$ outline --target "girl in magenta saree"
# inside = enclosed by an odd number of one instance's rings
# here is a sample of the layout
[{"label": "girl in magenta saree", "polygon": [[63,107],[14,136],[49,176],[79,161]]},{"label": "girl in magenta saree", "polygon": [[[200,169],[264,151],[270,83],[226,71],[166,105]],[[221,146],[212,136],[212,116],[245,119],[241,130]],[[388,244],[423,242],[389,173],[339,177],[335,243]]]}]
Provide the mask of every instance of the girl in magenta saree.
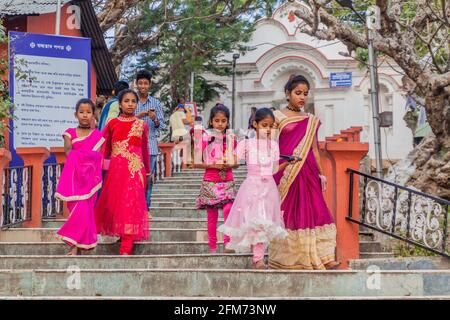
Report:
[{"label": "girl in magenta saree", "polygon": [[[290,96],[288,111],[284,112],[275,112],[278,121],[280,154],[299,156],[302,160],[294,164],[290,164],[273,176],[278,186],[285,227],[288,233],[288,238],[272,241],[269,247],[269,267],[279,269],[323,269],[335,267],[336,228],[333,219],[324,199],[322,190],[320,160],[318,151],[317,132],[320,125],[319,119],[312,115],[303,113],[291,107],[296,97]],[[296,93],[301,96],[309,90],[309,85],[303,77],[297,75],[300,90]],[[292,86],[288,92],[294,91]]]},{"label": "girl in magenta saree", "polygon": [[[78,253],[78,249],[93,249],[97,244],[97,233],[94,214],[94,208],[97,197],[97,191],[101,188],[102,182],[102,171],[101,167],[102,155],[99,151],[104,140],[100,131],[96,129],[92,130],[90,127],[90,121],[86,115],[88,113],[93,115],[93,103],[91,106],[88,101],[77,105],[77,110],[76,114],[80,124],[78,128],[70,128],[65,131],[63,135],[65,142],[66,153],[68,153],[67,160],[65,164],[56,189],[55,197],[66,202],[70,213],[68,220],[57,232],[59,238],[72,247],[70,254],[73,255]],[[87,100],[86,98],[79,101]]]}]

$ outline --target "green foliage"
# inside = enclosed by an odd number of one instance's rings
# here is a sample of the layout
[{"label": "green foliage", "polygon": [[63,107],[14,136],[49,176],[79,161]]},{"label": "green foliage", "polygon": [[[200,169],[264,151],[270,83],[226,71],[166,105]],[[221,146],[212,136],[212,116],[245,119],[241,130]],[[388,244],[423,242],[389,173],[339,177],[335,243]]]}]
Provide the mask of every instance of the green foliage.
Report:
[{"label": "green foliage", "polygon": [[403,257],[422,256],[436,256],[438,255],[434,253],[425,249],[403,242],[399,241],[397,245],[394,248],[394,253],[396,257]]},{"label": "green foliage", "polygon": [[[218,2],[210,0],[181,0],[171,1],[169,6],[164,12],[157,8],[148,5],[141,8],[145,17],[140,26],[144,30],[151,29],[160,22],[164,21],[164,16],[177,17],[177,21],[163,25],[159,45],[139,54],[139,58],[126,73],[135,74],[136,69],[147,68],[155,70],[156,76],[152,91],[161,91],[161,98],[169,112],[175,107],[177,98],[182,97],[189,98],[191,73],[194,72],[195,76],[194,94],[195,100],[200,107],[215,98],[224,87],[221,83],[212,83],[200,75],[207,73],[226,76],[231,74],[231,61],[224,58],[224,54],[238,52],[242,54],[251,49],[242,44],[250,40],[253,30],[253,24],[256,19],[266,14],[270,15],[277,0],[254,1],[252,5],[240,14],[233,15],[230,8],[219,3],[215,8],[212,4]],[[242,7],[245,1],[241,0],[235,0],[232,9],[237,10]],[[221,17],[216,18],[219,12]]]},{"label": "green foliage", "polygon": [[[13,119],[13,113],[14,106],[11,101],[9,94],[8,83],[5,79],[8,68],[8,61],[5,59],[0,59],[0,148],[4,147],[5,141],[5,135],[8,129],[8,124],[10,119]],[[0,21],[0,44],[7,44],[7,38],[6,31],[1,20]]]}]

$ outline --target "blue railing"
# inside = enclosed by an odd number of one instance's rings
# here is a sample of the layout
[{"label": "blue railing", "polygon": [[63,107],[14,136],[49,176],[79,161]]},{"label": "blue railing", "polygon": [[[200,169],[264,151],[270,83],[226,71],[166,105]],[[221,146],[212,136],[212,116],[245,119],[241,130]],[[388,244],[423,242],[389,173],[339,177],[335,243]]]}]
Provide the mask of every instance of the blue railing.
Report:
[{"label": "blue railing", "polygon": [[45,164],[43,170],[42,183],[43,187],[42,198],[42,217],[45,218],[54,217],[58,214],[63,214],[63,202],[55,198],[55,194],[57,185],[64,165],[62,164]]},{"label": "blue railing", "polygon": [[31,220],[32,180],[32,166],[26,166],[24,167],[11,167],[4,169],[4,173],[2,201],[2,206],[3,212],[1,216],[0,227],[3,228],[7,228],[22,223],[22,222]]}]

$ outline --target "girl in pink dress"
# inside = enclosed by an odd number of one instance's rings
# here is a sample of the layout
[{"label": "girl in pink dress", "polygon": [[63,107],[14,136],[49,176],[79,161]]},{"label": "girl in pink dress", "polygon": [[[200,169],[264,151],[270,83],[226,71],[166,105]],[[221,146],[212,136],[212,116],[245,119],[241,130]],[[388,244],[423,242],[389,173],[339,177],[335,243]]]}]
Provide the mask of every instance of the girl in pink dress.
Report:
[{"label": "girl in pink dress", "polygon": [[[228,108],[222,104],[218,104],[211,109],[209,124],[209,129],[213,129],[211,135],[205,134],[202,143],[203,163],[195,166],[206,169],[199,195],[196,201],[196,205],[198,209],[206,209],[207,213],[208,229],[208,241],[210,252],[215,253],[217,249],[217,232],[218,210],[222,207],[224,219],[226,221],[236,194],[236,189],[233,177],[232,169],[238,167],[234,154],[235,145],[235,141],[231,141],[226,137],[225,133],[229,126],[230,113]],[[229,253],[234,252],[226,247],[230,237],[224,236],[224,252]],[[231,155],[231,159],[227,162],[227,158]]]},{"label": "girl in pink dress", "polygon": [[108,122],[103,131],[105,142],[103,151],[105,159],[110,159],[109,166],[99,200],[95,209],[95,214],[97,229],[102,235],[117,236],[121,238],[120,255],[131,255],[134,241],[147,240],[149,236],[148,210],[145,197],[145,188],[150,172],[150,162],[148,144],[148,126],[144,121],[137,118],[134,114],[137,104],[138,98],[135,92],[129,89],[121,91],[118,98],[122,114]]},{"label": "girl in pink dress", "polygon": [[275,118],[272,111],[267,108],[260,108],[256,113],[252,125],[256,132],[256,138],[242,140],[237,147],[237,155],[239,159],[245,159],[248,171],[247,176],[240,188],[227,220],[218,230],[231,237],[228,247],[238,252],[253,252],[253,266],[258,269],[267,269],[264,260],[265,246],[274,239],[282,239],[287,236],[280,208],[280,199],[278,189],[273,177],[274,172],[278,172],[279,152],[279,147],[277,142],[271,139],[271,130],[275,122]]},{"label": "girl in pink dress", "polygon": [[97,197],[97,192],[102,186],[101,166],[102,156],[99,150],[104,140],[99,130],[95,129],[91,129],[91,123],[94,113],[95,106],[90,99],[82,99],[77,103],[75,115],[79,122],[78,128],[69,128],[63,133],[65,151],[67,156],[67,160],[65,164],[56,189],[55,197],[66,202],[70,213],[68,220],[57,232],[57,236],[73,248],[67,255],[75,255],[79,253],[79,249],[93,249],[97,243],[97,233],[94,215],[94,208]]}]

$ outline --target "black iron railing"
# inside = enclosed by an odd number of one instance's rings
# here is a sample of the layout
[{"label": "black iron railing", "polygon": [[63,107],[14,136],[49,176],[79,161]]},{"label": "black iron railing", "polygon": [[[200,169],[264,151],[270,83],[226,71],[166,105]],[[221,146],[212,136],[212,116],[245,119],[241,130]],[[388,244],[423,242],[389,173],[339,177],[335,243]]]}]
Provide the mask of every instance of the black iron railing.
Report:
[{"label": "black iron railing", "polygon": [[[450,247],[448,241],[448,226],[450,201],[426,194],[417,190],[386,181],[352,169],[348,169],[350,176],[349,205],[348,215],[346,219],[358,224],[422,248],[434,253],[450,258]],[[355,175],[360,178],[360,182],[363,186],[362,201],[359,219],[355,219],[352,215],[354,203],[353,198]]]},{"label": "black iron railing", "polygon": [[58,214],[63,214],[63,202],[55,198],[55,194],[57,185],[64,165],[62,164],[45,164],[43,170],[42,183],[43,187],[42,198],[42,217],[45,218],[54,217]]},{"label": "black iron railing", "polygon": [[32,182],[32,166],[26,166],[24,167],[10,167],[4,169],[3,191],[2,198],[2,205],[3,213],[0,218],[0,228],[7,228],[20,223],[31,220]]}]

